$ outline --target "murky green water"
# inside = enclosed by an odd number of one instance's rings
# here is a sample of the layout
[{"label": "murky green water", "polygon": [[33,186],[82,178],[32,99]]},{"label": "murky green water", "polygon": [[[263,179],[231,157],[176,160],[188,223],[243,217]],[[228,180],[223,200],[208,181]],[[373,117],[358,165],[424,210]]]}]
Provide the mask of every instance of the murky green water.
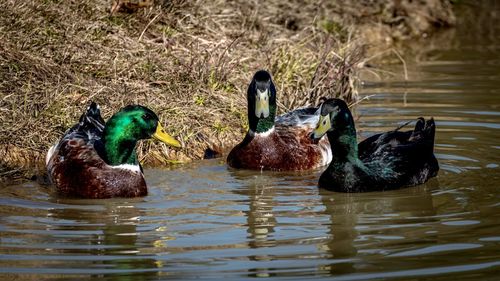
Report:
[{"label": "murky green water", "polygon": [[99,277],[106,280],[179,279],[213,278],[250,279],[254,277],[270,277],[301,280],[310,279],[345,280],[386,279],[414,280],[421,278],[469,280],[494,279],[500,270],[500,192],[499,188],[500,142],[500,32],[499,25],[490,27],[485,35],[462,33],[423,55],[410,74],[411,81],[366,82],[361,95],[377,95],[357,106],[358,126],[364,136],[390,129],[405,121],[421,116],[434,116],[437,121],[436,153],[441,166],[439,176],[424,185],[391,192],[356,194],[342,194],[318,190],[316,183],[320,171],[299,174],[287,173],[261,173],[229,170],[222,160],[202,161],[170,170],[154,169],[145,171],[150,192],[146,198],[103,200],[73,200],[57,198],[50,188],[31,182],[22,185],[2,187],[0,191],[0,277],[4,280],[87,279]]}]

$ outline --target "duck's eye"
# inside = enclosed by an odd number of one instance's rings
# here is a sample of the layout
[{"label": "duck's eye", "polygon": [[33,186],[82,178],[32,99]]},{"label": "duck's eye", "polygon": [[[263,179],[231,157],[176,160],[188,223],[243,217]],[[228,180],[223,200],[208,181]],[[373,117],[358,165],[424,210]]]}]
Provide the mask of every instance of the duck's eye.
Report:
[{"label": "duck's eye", "polygon": [[152,116],[151,115],[146,113],[147,114],[143,114],[142,117],[143,120],[147,121],[152,119]]},{"label": "duck's eye", "polygon": [[326,119],[322,121],[324,122],[322,122],[324,127],[325,124],[326,126],[326,120]]}]

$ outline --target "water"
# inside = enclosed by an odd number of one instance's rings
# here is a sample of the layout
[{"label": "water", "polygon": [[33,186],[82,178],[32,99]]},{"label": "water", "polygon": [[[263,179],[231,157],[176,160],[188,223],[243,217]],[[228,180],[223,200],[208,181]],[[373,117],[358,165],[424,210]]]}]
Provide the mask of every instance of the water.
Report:
[{"label": "water", "polygon": [[424,52],[419,61],[411,65],[410,81],[370,79],[362,90],[362,96],[375,95],[357,107],[358,127],[363,137],[389,129],[419,116],[434,116],[437,122],[436,152],[441,168],[438,177],[423,185],[396,191],[359,194],[343,194],[319,190],[316,185],[320,171],[301,173],[260,173],[227,169],[222,159],[198,162],[170,169],[148,169],[146,173],[150,194],[145,198],[102,200],[76,200],[57,197],[49,187],[30,182],[21,185],[5,186],[0,189],[0,277],[4,280],[84,280],[92,278],[107,280],[139,280],[215,278],[250,279],[257,277],[292,279],[364,280],[369,279],[413,280],[422,278],[441,280],[494,279],[500,270],[500,193],[498,189],[500,157],[500,86],[500,44],[499,25],[492,25],[485,36],[466,32],[459,28],[448,44],[440,44],[430,51]]}]

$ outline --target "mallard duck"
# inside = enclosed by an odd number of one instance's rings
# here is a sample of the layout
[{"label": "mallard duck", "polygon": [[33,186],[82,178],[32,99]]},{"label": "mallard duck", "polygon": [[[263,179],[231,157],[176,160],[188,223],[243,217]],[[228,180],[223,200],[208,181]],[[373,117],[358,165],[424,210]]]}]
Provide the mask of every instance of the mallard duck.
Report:
[{"label": "mallard duck", "polygon": [[309,133],[314,127],[319,117],[318,108],[310,107],[296,110],[275,118],[277,108],[276,99],[276,90],[270,74],[266,71],[262,70],[255,73],[247,91],[249,129],[243,141],[232,149],[227,158],[228,165],[233,168],[282,171],[287,170],[303,170],[315,168],[328,164],[331,158],[331,153],[328,141],[324,139],[315,144],[309,137]]},{"label": "mallard duck", "polygon": [[146,183],[136,154],[135,147],[138,140],[152,137],[174,147],[181,147],[180,143],[169,135],[165,133],[156,114],[148,108],[138,105],[133,105],[125,107],[111,117],[105,124],[100,114],[100,110],[97,104],[92,102],[80,118],[79,122],[67,131],[58,143],[49,149],[46,159],[46,163],[49,177],[56,187],[59,194],[66,196],[95,199],[100,198],[145,196],[147,192]]},{"label": "mallard duck", "polygon": [[319,178],[319,187],[340,192],[355,192],[378,191],[394,189],[421,184],[438,174],[439,166],[433,152],[435,131],[435,124],[432,118],[426,121],[423,117],[418,118],[414,130],[404,132],[400,131],[401,127],[388,132],[371,136],[358,144],[355,126],[351,112],[345,102],[339,99],[329,99],[320,105],[320,117],[316,128],[312,133],[310,137],[317,140],[326,134],[332,147],[333,160]]}]

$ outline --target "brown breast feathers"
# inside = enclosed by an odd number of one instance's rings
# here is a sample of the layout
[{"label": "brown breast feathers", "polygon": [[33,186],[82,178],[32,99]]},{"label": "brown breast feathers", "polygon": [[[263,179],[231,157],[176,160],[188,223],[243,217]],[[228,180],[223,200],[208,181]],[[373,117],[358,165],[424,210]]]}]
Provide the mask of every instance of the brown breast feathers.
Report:
[{"label": "brown breast feathers", "polygon": [[47,166],[49,175],[56,186],[59,194],[65,196],[96,199],[100,198],[145,196],[147,193],[147,189],[145,181],[141,172],[136,172],[126,169],[114,168],[106,164],[99,156],[92,145],[88,145],[82,139],[70,139],[62,142],[49,161]]},{"label": "brown breast feathers", "polygon": [[251,136],[247,135],[244,140],[233,149],[228,156],[228,165],[235,168],[282,171],[291,170],[305,170],[315,168],[325,164],[321,151],[321,146],[329,145],[327,140],[323,140],[318,144],[312,143],[308,135],[308,129],[300,128],[276,126],[275,131],[266,136],[259,135]]}]

